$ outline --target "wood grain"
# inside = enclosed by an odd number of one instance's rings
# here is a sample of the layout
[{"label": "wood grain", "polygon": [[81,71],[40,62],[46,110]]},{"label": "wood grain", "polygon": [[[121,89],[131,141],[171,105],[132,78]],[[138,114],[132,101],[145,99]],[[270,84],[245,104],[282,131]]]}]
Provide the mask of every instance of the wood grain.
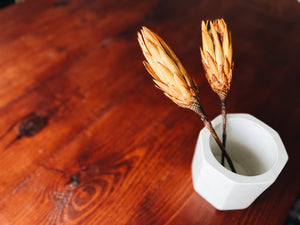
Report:
[{"label": "wood grain", "polygon": [[[252,0],[248,1],[141,1],[27,0],[29,1],[0,10],[0,128],[0,224],[131,224],[183,224],[252,224],[282,224],[300,188],[298,159],[300,155],[298,147],[300,116],[298,83],[300,70],[298,64],[300,40],[300,4],[295,1]],[[197,115],[176,106],[154,87],[153,83],[142,64],[143,57],[136,40],[136,33],[141,26],[145,25],[161,35],[174,50],[188,71],[197,81],[200,91],[200,101],[211,119],[220,114],[218,98],[210,89],[201,66],[199,47],[201,43],[200,20],[224,17],[232,31],[235,64],[233,84],[228,103],[230,112],[244,112],[252,114],[265,122],[279,132],[287,149],[290,158],[288,164],[275,183],[246,210],[218,212],[193,190],[191,175],[191,162],[198,133],[203,126]]]}]

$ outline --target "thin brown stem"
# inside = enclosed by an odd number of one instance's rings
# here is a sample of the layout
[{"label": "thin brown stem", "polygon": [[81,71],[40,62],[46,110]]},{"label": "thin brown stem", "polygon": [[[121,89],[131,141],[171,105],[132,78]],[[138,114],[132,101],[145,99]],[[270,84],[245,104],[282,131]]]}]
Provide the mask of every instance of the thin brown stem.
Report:
[{"label": "thin brown stem", "polygon": [[213,137],[217,143],[225,157],[227,161],[232,172],[236,173],[236,171],[231,159],[227,152],[225,148],[222,144],[215,131],[213,127],[206,114],[199,103],[194,103],[194,105],[189,109],[191,109],[197,113],[200,117],[204,124],[210,132]]},{"label": "thin brown stem", "polygon": [[[225,148],[226,144],[226,139],[227,135],[226,130],[227,118],[226,113],[227,115],[226,108],[226,98],[222,98],[221,96],[220,100],[221,98],[222,115],[223,126],[222,143]],[[221,164],[224,165],[224,157],[225,159],[223,152],[222,155]]]},{"label": "thin brown stem", "polygon": [[222,144],[215,131],[212,126],[210,122],[208,122],[208,123],[204,125],[208,128],[215,140],[222,151],[222,153],[226,159],[229,165],[231,170],[232,170],[232,172],[236,173],[236,171],[231,159],[228,154],[225,148]]}]

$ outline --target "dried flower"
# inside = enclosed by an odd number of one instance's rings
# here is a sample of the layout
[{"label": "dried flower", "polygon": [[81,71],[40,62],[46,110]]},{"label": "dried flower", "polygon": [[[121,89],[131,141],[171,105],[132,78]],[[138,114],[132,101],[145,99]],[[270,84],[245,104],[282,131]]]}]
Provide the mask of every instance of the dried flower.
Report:
[{"label": "dried flower", "polygon": [[175,54],[167,44],[156,34],[144,26],[138,34],[138,39],[140,46],[147,61],[144,61],[144,65],[153,78],[154,82],[155,82],[157,87],[163,91],[165,95],[178,105],[185,108],[192,108],[196,104],[198,105],[199,100],[198,93],[199,93],[195,83],[190,77]]},{"label": "dried flower", "polygon": [[165,42],[155,33],[145,27],[144,26],[138,34],[138,39],[140,46],[147,61],[143,61],[147,70],[151,75],[158,88],[162,90],[166,96],[170,98],[173,102],[182,107],[190,109],[199,114],[204,124],[210,131],[227,160],[232,171],[235,172],[234,166],[229,156],[217,135],[211,123],[208,119],[199,101],[199,92],[195,82],[190,77],[175,54]]},{"label": "dried flower", "polygon": [[200,48],[202,58],[202,62],[206,72],[206,76],[209,82],[212,89],[222,98],[226,98],[230,88],[232,77],[233,64],[232,59],[232,50],[231,35],[229,31],[227,30],[227,26],[223,19],[219,19],[212,22],[206,22],[202,21],[202,35],[203,49]]}]

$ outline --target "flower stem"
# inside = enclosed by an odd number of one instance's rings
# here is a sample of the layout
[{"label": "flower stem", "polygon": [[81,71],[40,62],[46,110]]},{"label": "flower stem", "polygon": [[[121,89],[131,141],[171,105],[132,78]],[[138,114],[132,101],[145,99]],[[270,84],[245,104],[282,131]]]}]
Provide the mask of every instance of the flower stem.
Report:
[{"label": "flower stem", "polygon": [[213,137],[217,143],[225,157],[227,161],[232,172],[236,173],[236,171],[231,159],[227,152],[225,148],[218,137],[212,125],[203,109],[199,103],[194,103],[191,107],[190,109],[197,113],[199,115],[205,126],[210,132]]},{"label": "flower stem", "polygon": [[[223,126],[222,143],[225,148],[226,144],[226,136],[227,138],[226,127],[227,122],[226,113],[227,113],[226,110],[226,97],[222,97],[219,99],[221,99],[222,115]],[[221,163],[224,167],[224,160],[225,158],[223,153],[222,151],[222,156]]]}]

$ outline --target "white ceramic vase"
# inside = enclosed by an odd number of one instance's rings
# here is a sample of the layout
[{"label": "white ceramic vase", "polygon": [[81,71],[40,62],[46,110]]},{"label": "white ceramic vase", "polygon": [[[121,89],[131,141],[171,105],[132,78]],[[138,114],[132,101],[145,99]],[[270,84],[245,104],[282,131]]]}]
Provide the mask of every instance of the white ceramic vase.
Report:
[{"label": "white ceramic vase", "polygon": [[[218,210],[230,210],[247,208],[256,198],[274,182],[285,165],[288,159],[285,148],[278,133],[267,125],[256,118],[248,114],[227,114],[227,136],[226,149],[232,160],[238,173],[234,173],[224,167],[220,163],[222,153],[207,128],[203,128],[199,135],[192,163],[192,174],[194,189],[199,194]],[[222,131],[222,117],[220,115],[211,122],[219,137],[221,137]]]}]

